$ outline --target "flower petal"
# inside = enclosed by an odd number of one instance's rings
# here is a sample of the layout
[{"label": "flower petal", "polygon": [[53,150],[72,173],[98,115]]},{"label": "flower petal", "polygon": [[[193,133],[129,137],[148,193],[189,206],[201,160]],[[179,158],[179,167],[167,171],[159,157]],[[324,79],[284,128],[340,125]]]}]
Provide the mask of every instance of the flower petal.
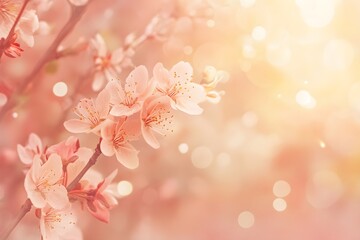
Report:
[{"label": "flower petal", "polygon": [[62,209],[69,203],[68,194],[67,196],[68,193],[65,187],[66,186],[64,186],[60,184],[56,184],[50,187],[49,190],[50,191],[45,192],[46,199],[49,205],[55,209]]},{"label": "flower petal", "polygon": [[101,151],[104,155],[110,157],[114,155],[115,151],[113,144],[110,141],[103,139],[100,145]]},{"label": "flower petal", "polygon": [[[71,208],[71,207],[70,203],[65,209],[58,210],[54,209],[49,209],[51,210],[46,213],[46,215],[51,217],[56,216],[57,220],[58,221],[45,222],[46,226],[51,228],[50,229],[53,236],[54,235],[60,236],[62,237],[58,239],[63,239],[62,236],[67,233],[73,229],[77,220],[75,215]],[[48,238],[51,239],[53,238]]]},{"label": "flower petal", "polygon": [[192,67],[190,63],[181,61],[173,66],[169,72],[171,82],[173,84],[177,82],[184,82],[191,81],[193,73],[193,71]]},{"label": "flower petal", "polygon": [[142,133],[144,139],[149,145],[155,149],[157,149],[161,146],[160,145],[158,141],[154,135],[154,134],[151,128],[146,126],[143,126],[145,124],[142,124]]},{"label": "flower petal", "polygon": [[157,84],[160,88],[165,90],[166,89],[170,88],[170,76],[168,70],[164,68],[164,66],[160,63],[158,63],[154,66],[153,71],[153,81],[157,82]]},{"label": "flower petal", "polygon": [[30,170],[26,175],[24,182],[24,186],[28,197],[31,201],[33,205],[37,208],[42,208],[46,205],[46,201],[39,191],[36,190],[36,185],[31,178],[31,171],[33,170]]},{"label": "flower petal", "polygon": [[40,178],[41,175],[41,171],[42,161],[40,157],[40,155],[35,155],[33,159],[32,167],[31,168],[31,172],[30,170],[31,174],[32,180],[35,181],[39,178]]},{"label": "flower petal", "polygon": [[105,57],[107,53],[107,49],[106,44],[103,38],[100,34],[96,34],[96,36],[91,41],[91,43],[97,52],[97,55],[101,57]]},{"label": "flower petal", "polygon": [[72,119],[64,122],[64,126],[66,130],[72,133],[86,133],[90,131],[91,129],[91,124],[87,122],[83,121],[79,119]]},{"label": "flower petal", "polygon": [[47,161],[41,166],[40,174],[39,179],[46,179],[48,184],[53,184],[57,183],[62,176],[63,172],[62,167],[62,162],[61,158],[58,154],[54,153],[55,154],[51,154]]},{"label": "flower petal", "polygon": [[34,39],[33,35],[35,31],[39,28],[39,21],[35,11],[33,10],[26,10],[21,18],[16,29],[19,34],[19,36],[29,47],[33,47],[34,43]]},{"label": "flower petal", "polygon": [[101,136],[104,140],[111,141],[113,140],[114,131],[115,131],[117,123],[110,120],[106,120],[103,124],[101,130]]},{"label": "flower petal", "polygon": [[[88,202],[87,207],[90,213],[99,220],[103,222],[108,223],[110,218],[110,214],[108,209],[101,205],[98,201],[93,201],[95,202]],[[88,206],[91,204],[92,204],[92,206]],[[96,209],[93,209],[94,208]],[[95,210],[97,211],[94,211]]]},{"label": "flower petal", "polygon": [[118,169],[115,169],[111,174],[106,177],[102,183],[101,182],[98,190],[101,193],[108,187],[116,176],[118,172]]},{"label": "flower petal", "polygon": [[179,110],[184,112],[190,115],[200,115],[203,111],[203,109],[197,104],[192,101],[187,100],[189,99],[183,98],[178,98],[176,102],[176,106]]},{"label": "flower petal", "polygon": [[123,49],[121,48],[119,48],[115,50],[112,53],[111,58],[111,62],[113,65],[120,64],[124,57]]},{"label": "flower petal", "polygon": [[98,95],[95,101],[96,109],[98,112],[100,116],[100,118],[105,118],[108,116],[110,108],[110,93],[106,90],[108,89],[103,89]]},{"label": "flower petal", "polygon": [[188,91],[184,93],[183,97],[185,97],[190,98],[192,102],[198,103],[202,102],[206,100],[206,92],[203,86],[200,85],[196,83],[191,82]]},{"label": "flower petal", "polygon": [[130,169],[134,169],[138,167],[139,166],[138,151],[130,144],[125,144],[121,147],[118,147],[115,151],[116,157],[119,162],[126,167]]},{"label": "flower petal", "polygon": [[106,80],[106,78],[103,72],[96,72],[94,76],[94,78],[92,84],[92,89],[96,92],[100,90],[105,84]]},{"label": "flower petal", "polygon": [[138,96],[139,95],[145,91],[147,87],[148,76],[148,72],[145,66],[141,65],[137,67],[132,71],[130,73],[126,79],[125,90],[127,92],[132,92],[136,95]]},{"label": "flower petal", "polygon": [[38,135],[37,135],[33,133],[32,132],[29,136],[29,142],[28,146],[33,149],[36,149],[38,147],[41,152],[42,149],[42,144],[41,140]]},{"label": "flower petal", "polygon": [[141,104],[139,103],[135,103],[130,107],[122,104],[116,105],[114,105],[110,112],[111,115],[116,116],[130,116],[140,111],[141,107]]},{"label": "flower petal", "polygon": [[28,165],[32,163],[32,158],[30,153],[29,155],[29,153],[22,145],[18,144],[17,147],[17,152],[20,159],[22,163],[26,164]]},{"label": "flower petal", "polygon": [[106,87],[108,90],[110,94],[110,102],[116,105],[122,103],[125,97],[125,94],[123,89],[119,81],[115,80],[112,80],[111,82],[110,80]]}]

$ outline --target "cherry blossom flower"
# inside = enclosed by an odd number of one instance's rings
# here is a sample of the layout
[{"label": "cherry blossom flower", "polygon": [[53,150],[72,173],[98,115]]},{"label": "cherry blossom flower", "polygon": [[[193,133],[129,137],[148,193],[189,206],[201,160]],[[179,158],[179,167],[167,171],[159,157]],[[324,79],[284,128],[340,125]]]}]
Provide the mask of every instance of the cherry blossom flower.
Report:
[{"label": "cherry blossom flower", "polygon": [[138,133],[138,127],[137,123],[133,121],[125,120],[125,118],[121,118],[118,122],[108,121],[101,130],[101,137],[103,138],[100,145],[102,153],[106,156],[110,157],[115,154],[118,161],[126,167],[130,169],[134,169],[138,167],[139,163],[138,156],[138,152],[129,142],[135,139]]},{"label": "cherry blossom flower", "polygon": [[[43,240],[56,240],[75,239],[69,236],[76,234],[79,236],[78,230],[75,225],[76,223],[76,216],[72,211],[70,206],[64,209],[58,210],[50,207],[46,207],[41,209],[40,218],[40,229]],[[81,238],[81,232],[80,235]]]},{"label": "cherry blossom flower", "polygon": [[203,109],[197,104],[201,102],[205,99],[205,92],[203,87],[197,83],[191,82],[193,71],[192,67],[189,63],[181,61],[172,67],[169,71],[163,67],[161,63],[156,64],[153,71],[154,79],[157,83],[157,90],[161,93],[168,96],[170,99],[170,104],[174,109],[178,109],[188,114],[193,115],[198,115],[202,113]]},{"label": "cherry blossom flower", "polygon": [[228,77],[227,73],[223,71],[219,71],[215,68],[211,66],[206,66],[203,73],[203,77],[202,81],[205,82],[201,85],[205,88],[206,94],[206,100],[212,103],[219,103],[221,99],[221,96],[225,93],[222,91],[218,92],[220,91],[215,90],[218,84],[218,83],[227,81]]},{"label": "cherry blossom flower", "polygon": [[116,80],[108,82],[107,88],[111,95],[111,102],[113,106],[110,112],[111,115],[118,116],[129,116],[141,110],[143,100],[151,91],[151,87],[148,87],[148,74],[147,70],[145,66],[138,66],[130,73],[126,79],[124,88],[122,87],[120,82]]},{"label": "cherry blossom flower", "polygon": [[58,154],[61,158],[63,163],[64,164],[75,161],[77,159],[73,159],[75,154],[78,150],[80,147],[79,139],[71,135],[68,139],[52,146],[48,147],[46,153],[48,155],[50,155],[54,153]]},{"label": "cherry blossom flower", "polygon": [[99,181],[95,179],[99,178],[91,175],[91,179],[89,176],[85,176],[79,183],[78,187],[73,190],[69,193],[71,198],[81,200],[82,204],[86,206],[89,212],[95,217],[101,221],[108,223],[110,218],[109,210],[118,204],[115,194],[109,187],[117,173],[117,170],[114,170],[110,175],[103,180]]},{"label": "cherry blossom flower", "polygon": [[157,39],[162,41],[166,40],[171,31],[174,24],[175,20],[166,14],[160,14],[162,15],[157,15],[151,19],[147,26],[145,30],[144,35],[149,37],[153,37]]},{"label": "cherry blossom flower", "polygon": [[68,139],[57,144],[49,147],[46,152],[46,155],[50,155],[54,153],[58,154],[62,159],[64,175],[63,178],[63,183],[66,187],[67,184],[72,182],[79,173],[85,166],[93,154],[93,150],[85,147],[80,147],[79,139],[71,135]]},{"label": "cherry blossom flower", "polygon": [[26,12],[25,10],[17,26],[16,27],[16,31],[15,31],[18,35],[29,47],[33,47],[34,45],[34,34],[39,28],[39,21],[35,11],[33,10],[27,10]]},{"label": "cherry blossom flower", "polygon": [[41,155],[43,154],[43,148],[41,140],[36,134],[32,133],[29,135],[28,144],[25,146],[23,146],[19,144],[17,146],[17,151],[20,159],[23,163],[27,165],[31,165],[35,156],[35,155],[39,155],[41,159]]},{"label": "cherry blossom flower", "polygon": [[98,219],[104,222],[109,222],[109,210],[118,204],[118,202],[114,195],[114,193],[109,190],[108,187],[111,183],[117,174],[118,169],[116,169],[107,177],[100,183],[97,185],[96,189],[92,191],[93,199],[87,201],[87,205],[88,209],[92,215],[93,215]]},{"label": "cherry blossom flower", "polygon": [[154,96],[148,99],[144,104],[141,114],[141,128],[142,134],[146,142],[152,147],[156,149],[160,147],[160,145],[153,132],[155,132],[161,135],[166,135],[166,133],[170,131],[170,125],[172,121],[173,117],[169,100],[166,96],[158,97]]},{"label": "cherry blossom flower", "polygon": [[109,113],[110,109],[110,95],[106,89],[100,92],[95,100],[85,98],[81,100],[75,109],[75,113],[80,119],[72,119],[65,122],[64,123],[65,128],[70,132],[75,133],[87,133],[91,132],[97,134],[99,133],[102,124],[107,117]]},{"label": "cherry blossom flower", "polygon": [[0,38],[6,38],[16,18],[17,13],[19,10],[20,5],[16,2],[11,0],[1,0],[0,3],[0,17],[2,20],[0,23]]},{"label": "cherry blossom flower", "polygon": [[105,42],[101,35],[97,34],[91,41],[91,45],[95,51],[94,58],[95,70],[95,74],[94,79],[92,85],[93,90],[96,91],[100,90],[104,86],[106,82],[111,80],[117,78],[120,73],[122,69],[121,63],[124,58],[124,54],[121,48],[117,49],[111,53],[107,49]]},{"label": "cherry blossom flower", "polygon": [[43,208],[48,204],[52,207],[56,209],[60,209],[64,208],[69,201],[66,188],[60,184],[63,172],[63,168],[62,163],[60,156],[56,154],[52,154],[45,163],[41,166],[41,160],[38,154],[34,158],[32,166],[26,175],[24,184],[27,194],[33,205],[37,208]]}]

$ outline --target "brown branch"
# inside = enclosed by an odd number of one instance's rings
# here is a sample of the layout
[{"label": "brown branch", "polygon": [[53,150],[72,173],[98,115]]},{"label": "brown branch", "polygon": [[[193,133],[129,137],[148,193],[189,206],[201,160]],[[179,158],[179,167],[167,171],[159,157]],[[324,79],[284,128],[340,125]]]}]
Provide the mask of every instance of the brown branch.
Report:
[{"label": "brown branch", "polygon": [[78,183],[85,174],[96,162],[98,158],[102,153],[100,148],[101,138],[100,139],[100,140],[96,147],[94,152],[92,156],[91,157],[88,162],[82,170],[75,178],[67,187],[68,192],[75,188]]},{"label": "brown branch", "polygon": [[6,240],[17,225],[26,214],[31,210],[32,204],[30,200],[31,199],[27,199],[22,206],[20,211],[19,212],[17,216],[14,220],[14,221],[10,223],[3,233],[0,238],[2,240]]},{"label": "brown branch", "polygon": [[[27,213],[31,210],[32,204],[30,200],[31,199],[27,199],[22,206],[16,218],[9,225],[0,236],[0,240],[6,240],[17,225]],[[78,183],[85,174],[96,162],[98,158],[101,154],[102,153],[100,148],[101,138],[100,139],[100,140],[96,147],[94,152],[93,154],[86,165],[70,184],[67,187],[68,192],[72,190]]]}]

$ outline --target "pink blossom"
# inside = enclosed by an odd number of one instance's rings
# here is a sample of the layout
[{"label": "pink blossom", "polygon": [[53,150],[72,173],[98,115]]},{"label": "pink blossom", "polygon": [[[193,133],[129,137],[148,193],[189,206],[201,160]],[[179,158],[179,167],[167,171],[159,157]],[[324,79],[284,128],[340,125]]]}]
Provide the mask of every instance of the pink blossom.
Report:
[{"label": "pink blossom", "polygon": [[34,45],[34,34],[39,28],[39,21],[35,11],[33,10],[27,10],[26,12],[25,10],[17,26],[15,31],[18,35],[29,47],[33,47]]},{"label": "pink blossom", "polygon": [[14,33],[7,41],[5,38],[1,38],[0,41],[0,52],[2,52],[7,56],[11,58],[15,58],[21,56],[21,54],[23,51],[23,50],[20,46],[20,44],[16,42],[17,38],[17,35]]},{"label": "pink blossom", "polygon": [[181,61],[172,67],[169,71],[163,67],[161,63],[156,64],[153,71],[154,79],[157,83],[157,90],[161,93],[168,96],[170,99],[170,104],[174,109],[178,109],[188,114],[195,115],[201,114],[204,110],[197,105],[205,99],[205,93],[204,89],[201,85],[191,82],[192,78],[193,71],[192,67],[189,63]]},{"label": "pink blossom", "polygon": [[118,122],[108,121],[101,130],[101,137],[103,138],[101,144],[101,150],[104,155],[110,157],[115,154],[118,161],[126,167],[130,169],[134,169],[138,167],[139,163],[138,156],[138,152],[129,142],[135,138],[137,134],[138,130],[138,125],[133,121],[128,121],[124,119],[126,118],[121,118]]},{"label": "pink blossom", "polygon": [[66,188],[60,184],[62,178],[63,170],[62,162],[60,156],[56,154],[52,154],[48,159],[42,166],[41,162],[42,162],[38,154],[34,158],[32,166],[26,175],[24,184],[27,194],[33,205],[37,208],[43,208],[48,204],[52,207],[56,209],[60,209],[65,207],[69,202]]},{"label": "pink blossom", "polygon": [[[76,217],[69,206],[66,209],[60,210],[48,207],[44,207],[46,208],[41,209],[40,218],[40,227],[42,238],[44,240],[56,240],[75,239],[70,236],[76,233],[79,237],[78,229],[75,226],[76,221]],[[81,238],[81,233],[80,236]]]},{"label": "pink blossom", "polygon": [[110,190],[109,186],[113,180],[117,173],[117,170],[114,170],[110,175],[100,182],[96,182],[96,178],[89,178],[81,180],[77,188],[71,191],[70,194],[71,198],[79,199],[87,208],[92,215],[101,221],[105,222],[109,222],[109,216],[110,218],[109,210],[119,203],[118,202],[115,196],[115,193]]},{"label": "pink blossom", "polygon": [[28,144],[25,146],[23,146],[19,144],[17,146],[17,151],[20,159],[24,164],[28,165],[32,164],[33,160],[35,155],[40,155],[40,157],[43,153],[43,148],[41,140],[36,134],[32,133],[29,135]]},{"label": "pink blossom", "polygon": [[0,3],[0,19],[2,19],[2,21],[0,21],[0,38],[4,38],[6,39],[9,32],[16,18],[17,13],[19,10],[20,5],[16,2],[11,0],[1,0]]},{"label": "pink blossom", "polygon": [[144,104],[141,114],[141,128],[142,134],[145,140],[148,144],[154,148],[159,148],[160,145],[154,134],[155,132],[161,135],[165,135],[166,133],[170,131],[170,125],[172,121],[173,117],[171,110],[170,102],[168,98],[164,96],[160,97],[152,97],[147,100]]},{"label": "pink blossom", "polygon": [[[73,159],[75,154],[78,150],[80,147],[79,139],[73,136],[70,136],[68,139],[57,144],[51,146],[47,148],[46,154],[49,155],[53,154],[51,153],[55,153],[57,154],[61,157],[63,164],[68,162],[72,162],[72,160]],[[73,160],[74,162],[76,159]]]},{"label": "pink blossom", "polygon": [[81,100],[75,109],[75,113],[80,119],[73,119],[69,120],[64,123],[65,128],[70,132],[75,133],[87,133],[91,132],[97,134],[99,133],[102,124],[107,117],[109,113],[110,107],[109,102],[110,104],[110,95],[106,89],[100,92],[95,100],[85,98]]},{"label": "pink blossom", "polygon": [[206,66],[203,73],[203,77],[202,81],[204,82],[202,85],[204,88],[206,92],[206,100],[212,103],[219,103],[221,99],[221,96],[225,93],[222,91],[217,91],[216,88],[218,84],[218,83],[227,81],[228,79],[228,75],[226,72],[217,70],[217,69],[211,66]]},{"label": "pink blossom", "polygon": [[85,147],[80,147],[79,139],[71,135],[68,139],[57,144],[49,147],[46,152],[46,155],[50,155],[54,153],[58,154],[62,158],[63,168],[64,173],[63,180],[64,185],[67,186],[67,184],[72,182],[79,173],[85,166],[93,154],[93,150]]},{"label": "pink blossom", "polygon": [[88,209],[92,215],[93,215],[98,219],[104,222],[109,222],[109,210],[119,203],[118,202],[113,193],[109,190],[108,191],[108,186],[110,185],[114,178],[117,174],[117,169],[116,169],[107,177],[100,183],[98,184],[96,189],[94,191],[93,195],[93,199],[87,201],[87,205]]},{"label": "pink blossom", "polygon": [[92,84],[93,91],[98,91],[104,86],[106,82],[111,80],[117,78],[121,71],[122,70],[121,63],[124,58],[124,54],[122,49],[117,49],[111,53],[108,50],[104,40],[98,33],[91,41],[91,44],[95,52],[94,56],[95,72],[94,80]]},{"label": "pink blossom", "polygon": [[138,66],[132,71],[126,79],[124,88],[122,87],[120,82],[116,80],[108,82],[107,88],[111,95],[111,103],[114,105],[109,113],[115,116],[129,116],[140,111],[144,98],[151,92],[151,88],[148,87],[148,74],[147,69],[143,66]]}]

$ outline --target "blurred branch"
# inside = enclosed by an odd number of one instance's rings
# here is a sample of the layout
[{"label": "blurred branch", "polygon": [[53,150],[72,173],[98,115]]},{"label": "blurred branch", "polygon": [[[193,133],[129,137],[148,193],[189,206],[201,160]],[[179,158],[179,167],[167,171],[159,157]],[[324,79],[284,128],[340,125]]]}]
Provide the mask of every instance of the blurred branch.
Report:
[{"label": "blurred branch", "polygon": [[32,87],[34,83],[37,78],[36,77],[44,66],[47,63],[57,58],[58,56],[57,51],[59,46],[66,36],[73,30],[75,26],[79,21],[85,12],[87,8],[88,4],[82,6],[71,6],[71,15],[69,19],[57,36],[46,52],[38,62],[33,70],[24,80],[21,84],[19,88],[11,95],[11,97],[5,106],[1,109],[0,114],[0,119],[2,119],[7,112],[11,109],[16,106],[17,100],[16,102],[17,96],[21,95]]},{"label": "blurred branch", "polygon": [[21,209],[18,214],[14,221],[10,223],[7,229],[6,228],[4,232],[1,236],[0,239],[2,240],[6,240],[17,225],[26,214],[31,210],[32,204],[30,200],[31,199],[27,199],[22,206]]}]

